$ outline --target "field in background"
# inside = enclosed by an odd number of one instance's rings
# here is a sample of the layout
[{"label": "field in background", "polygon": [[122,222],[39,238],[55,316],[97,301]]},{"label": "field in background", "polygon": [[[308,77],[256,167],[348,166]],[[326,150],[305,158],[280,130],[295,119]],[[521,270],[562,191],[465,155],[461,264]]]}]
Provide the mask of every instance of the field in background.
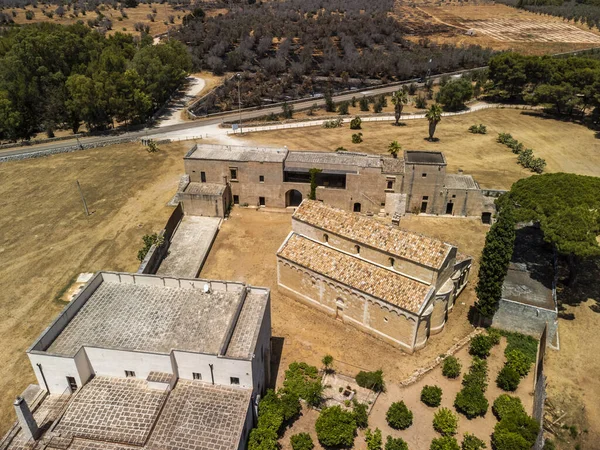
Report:
[{"label": "field in background", "polygon": [[[406,150],[436,150],[444,152],[448,164],[447,171],[455,174],[460,168],[467,174],[472,174],[483,188],[498,189],[508,189],[517,180],[532,174],[518,165],[516,156],[507,147],[496,142],[498,132],[507,132],[533,150],[536,156],[546,159],[548,173],[561,171],[596,176],[600,175],[600,142],[593,131],[581,125],[541,117],[533,112],[508,109],[489,109],[473,113],[443,118],[439,124],[435,135],[440,141],[428,142],[428,122],[424,119],[405,120],[404,126],[396,127],[390,122],[362,122],[363,144],[353,144],[351,138],[355,130],[351,130],[347,124],[342,128],[328,129],[317,127],[250,133],[239,138],[240,142],[274,146],[286,146],[293,150],[309,150],[332,151],[341,146],[350,151],[380,154],[386,154],[389,143],[396,139]],[[479,123],[487,125],[487,135],[472,134],[467,131],[470,126]]]},{"label": "field in background", "polygon": [[[166,204],[175,192],[180,175],[183,171],[182,158],[189,145],[185,143],[163,145],[158,153],[150,154],[139,144],[130,144],[0,164],[0,195],[3,200],[0,206],[0,227],[3,237],[0,243],[0,253],[3,263],[0,267],[0,312],[0,335],[2,339],[0,350],[0,437],[11,426],[14,419],[12,401],[31,383],[36,382],[25,351],[65,305],[54,299],[78,273],[102,270],[135,271],[138,267],[137,252],[142,245],[141,236],[161,230],[172,211]],[[75,183],[76,179],[80,182],[92,214],[86,218]]]}]

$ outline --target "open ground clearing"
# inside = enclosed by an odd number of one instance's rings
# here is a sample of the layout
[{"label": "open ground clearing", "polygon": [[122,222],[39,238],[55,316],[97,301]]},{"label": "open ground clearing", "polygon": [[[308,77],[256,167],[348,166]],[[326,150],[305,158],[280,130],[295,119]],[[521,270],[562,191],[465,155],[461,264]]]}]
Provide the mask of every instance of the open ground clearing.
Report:
[{"label": "open ground clearing", "polygon": [[[136,258],[143,235],[161,230],[173,209],[165,206],[174,193],[182,170],[182,160],[188,144],[164,145],[158,153],[150,154],[139,144],[122,145],[0,165],[0,195],[3,200],[0,206],[0,253],[3,263],[0,269],[0,312],[0,335],[3,341],[0,350],[0,436],[10,427],[14,419],[12,401],[29,384],[35,381],[25,351],[65,305],[53,299],[80,273],[107,270],[136,271],[139,263]],[[86,218],[75,183],[79,179],[92,215]]]},{"label": "open ground clearing", "polygon": [[[417,368],[443,353],[459,339],[473,330],[467,319],[468,307],[474,303],[474,276],[459,298],[445,329],[441,334],[432,337],[426,347],[415,355],[408,355],[397,349],[281,294],[277,291],[276,262],[276,252],[291,229],[291,215],[283,212],[267,212],[235,207],[228,221],[224,222],[200,276],[204,278],[213,278],[233,280],[271,288],[272,306],[273,336],[283,343],[278,381],[282,381],[283,369],[296,360],[318,365],[325,354],[331,353],[336,361],[336,366],[341,373],[353,375],[361,369],[372,370],[383,368],[389,382],[398,381],[408,376]],[[403,220],[401,225],[406,228],[441,238],[457,245],[462,252],[478,257],[483,246],[485,234],[488,228],[475,219],[440,219],[428,217],[411,217]],[[471,272],[477,274],[477,267]]]},{"label": "open ground clearing", "polygon": [[[430,142],[425,139],[428,135],[428,122],[424,119],[406,120],[404,126],[396,127],[391,123],[362,123],[363,143],[354,145],[351,141],[351,134],[358,132],[346,126],[336,129],[326,129],[317,127],[254,133],[248,134],[239,139],[245,143],[279,146],[287,145],[288,149],[332,151],[342,146],[348,150],[386,155],[388,144],[395,139],[406,149],[433,150],[443,151],[448,161],[448,173],[455,173],[460,169],[473,176],[485,188],[508,189],[517,180],[532,174],[517,164],[517,157],[507,147],[496,142],[498,132],[507,132],[533,150],[536,155],[547,160],[546,172],[570,172],[585,175],[600,175],[600,142],[593,131],[578,124],[540,117],[537,113],[508,109],[491,109],[474,113],[442,118],[436,132],[437,142]],[[487,135],[470,134],[468,127],[480,122],[487,126]]]},{"label": "open ground clearing", "polygon": [[[413,6],[398,0],[395,10],[395,15],[401,19],[409,20],[415,30],[417,40],[425,35],[432,41],[457,45],[468,45],[475,44],[499,50],[512,50],[531,55],[552,54],[600,46],[600,32],[579,23],[570,22],[557,17],[534,14],[527,11],[500,4],[489,2],[482,2],[468,5],[462,2],[446,2],[439,4],[427,1],[418,2]],[[470,36],[465,33],[470,30],[474,30],[476,35]],[[424,34],[418,30],[428,30]]]},{"label": "open ground clearing", "polygon": [[[432,440],[440,436],[433,428],[432,423],[434,414],[439,408],[425,406],[420,400],[421,389],[426,385],[436,385],[443,389],[441,407],[447,407],[458,415],[459,421],[457,438],[460,442],[465,432],[471,433],[487,442],[487,448],[491,448],[490,437],[497,420],[491,411],[491,406],[496,398],[505,393],[495,385],[495,378],[505,362],[504,351],[507,342],[503,339],[501,345],[494,347],[488,360],[488,387],[485,395],[489,402],[490,408],[485,416],[470,420],[455,411],[453,404],[457,393],[462,388],[461,377],[453,380],[445,378],[442,374],[441,367],[436,368],[414,384],[404,388],[388,381],[385,393],[380,394],[369,416],[369,427],[373,430],[379,427],[384,438],[388,435],[404,438],[410,449],[427,450]],[[323,448],[318,442],[315,430],[315,422],[318,417],[318,411],[304,409],[301,417],[285,433],[281,440],[284,450],[292,450],[289,440],[292,435],[301,432],[308,432],[314,438],[315,448],[320,450]],[[400,431],[392,429],[386,422],[386,413],[391,404],[402,399],[414,415],[413,423],[408,429]],[[533,368],[527,377],[522,380],[517,390],[509,394],[520,397],[526,410],[531,415],[533,404]],[[468,347],[465,347],[455,355],[462,362],[462,374],[466,373],[473,359],[468,353]],[[359,431],[353,449],[362,450],[367,449],[363,432]]]}]

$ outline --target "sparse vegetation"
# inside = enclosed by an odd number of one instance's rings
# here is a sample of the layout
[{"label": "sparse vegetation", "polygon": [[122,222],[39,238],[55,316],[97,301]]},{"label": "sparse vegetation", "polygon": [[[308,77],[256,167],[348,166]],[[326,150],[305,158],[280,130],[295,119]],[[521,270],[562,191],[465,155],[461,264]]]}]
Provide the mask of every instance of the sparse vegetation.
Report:
[{"label": "sparse vegetation", "polygon": [[159,246],[163,244],[164,238],[155,233],[151,235],[145,235],[141,238],[144,244],[142,248],[138,251],[137,259],[141,262],[144,260],[151,247],[155,245]]},{"label": "sparse vegetation", "polygon": [[487,134],[487,128],[485,125],[481,124],[473,124],[469,129],[470,132],[474,134]]}]

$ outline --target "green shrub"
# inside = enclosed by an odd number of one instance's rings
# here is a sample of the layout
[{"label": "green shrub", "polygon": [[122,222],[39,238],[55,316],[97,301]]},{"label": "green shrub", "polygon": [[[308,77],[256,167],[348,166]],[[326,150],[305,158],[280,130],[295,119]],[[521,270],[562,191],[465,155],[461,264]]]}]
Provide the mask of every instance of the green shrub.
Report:
[{"label": "green shrub", "polygon": [[399,430],[403,430],[411,426],[413,421],[413,414],[405,405],[404,401],[392,403],[386,414],[386,419],[389,425],[393,428]]},{"label": "green shrub", "polygon": [[487,133],[487,129],[485,125],[481,124],[477,125],[477,124],[473,125],[469,128],[469,130],[470,132],[474,134],[485,134]]},{"label": "green shrub", "polygon": [[448,356],[443,363],[442,369],[442,373],[445,377],[453,379],[459,377],[461,372],[461,368],[462,368],[461,364],[456,357],[452,356]]},{"label": "green shrub", "polygon": [[520,349],[515,349],[505,354],[507,360],[506,364],[513,368],[519,375],[520,377],[524,377],[528,374],[531,367],[531,363],[527,357]]},{"label": "green shrub", "polygon": [[356,116],[358,117],[353,118],[350,123],[350,129],[354,130],[358,130],[361,129],[361,125],[362,121],[360,117]]},{"label": "green shrub", "polygon": [[367,444],[367,450],[382,450],[382,446],[383,444],[381,430],[377,429],[373,432],[369,429],[366,430],[365,436],[365,440]]},{"label": "green shrub", "polygon": [[353,444],[357,428],[353,413],[343,410],[338,406],[333,406],[322,410],[316,422],[315,426],[319,442],[324,446],[339,447],[351,447]]},{"label": "green shrub", "polygon": [[323,386],[316,367],[303,363],[293,362],[285,372],[285,378],[283,384],[283,392],[303,398],[310,406],[318,406],[322,399]]},{"label": "green shrub", "polygon": [[442,389],[437,386],[431,386],[425,385],[422,390],[420,397],[421,401],[427,405],[427,406],[436,407],[440,405],[442,396]]},{"label": "green shrub", "polygon": [[360,371],[356,376],[355,379],[357,383],[360,387],[366,388],[372,390],[376,392],[383,392],[385,388],[383,377],[383,373],[382,369],[377,371],[371,372]]},{"label": "green shrub", "polygon": [[362,429],[367,428],[368,424],[368,405],[363,403],[359,403],[356,399],[353,399],[353,411],[356,423],[358,428]]},{"label": "green shrub", "polygon": [[479,389],[483,392],[487,389],[487,362],[477,357],[474,357],[471,367],[470,366],[469,371],[463,378],[462,384],[466,387],[475,387]]},{"label": "green shrub", "polygon": [[279,450],[278,435],[272,429],[259,427],[251,430],[248,443],[248,450]]},{"label": "green shrub", "polygon": [[352,143],[357,144],[362,143],[363,141],[361,132],[353,134],[352,135]]},{"label": "green shrub", "polygon": [[349,111],[349,102],[345,101],[347,102],[341,102],[338,106],[338,111],[340,115],[348,115]]},{"label": "green shrub", "polygon": [[556,450],[556,446],[554,442],[550,439],[546,438],[548,439],[545,439],[543,450]]},{"label": "green shrub", "polygon": [[485,443],[474,435],[469,433],[465,433],[462,444],[461,450],[482,450],[487,447]]},{"label": "green shrub", "polygon": [[501,420],[509,415],[520,414],[526,414],[520,398],[511,396],[507,394],[502,394],[495,400],[492,407],[492,411],[499,421]]},{"label": "green shrub", "polygon": [[536,440],[539,430],[539,424],[532,418],[525,414],[515,414],[506,417],[496,424],[492,438],[492,445],[495,450],[530,450]]},{"label": "green shrub", "polygon": [[506,145],[513,140],[513,138],[511,134],[507,133],[499,133],[497,138],[497,142],[501,143],[505,145]]},{"label": "green shrub", "polygon": [[456,438],[448,436],[444,436],[439,438],[433,439],[430,446],[430,450],[460,450],[460,447],[456,439]]},{"label": "green shrub", "polygon": [[484,417],[489,406],[488,400],[485,397],[483,391],[476,386],[464,387],[457,395],[455,399],[454,405],[457,411],[463,414],[470,419],[480,416]]},{"label": "green shrub", "polygon": [[387,436],[387,438],[385,446],[385,450],[408,450],[408,446],[406,442],[401,438],[392,438],[391,436]]},{"label": "green shrub", "polygon": [[546,161],[542,158],[537,157],[532,160],[529,167],[532,171],[537,173],[539,174],[543,173],[546,165]]},{"label": "green shrub", "polygon": [[331,120],[327,120],[323,122],[322,127],[328,129],[334,128],[338,128],[342,127],[343,121],[341,118]]},{"label": "green shrub", "polygon": [[502,334],[501,334],[499,330],[490,327],[487,330],[488,335],[492,342],[494,346],[499,344],[501,339]]},{"label": "green shrub", "polygon": [[369,111],[369,99],[365,96],[363,96],[359,101],[359,106],[361,111]]},{"label": "green shrub", "polygon": [[164,242],[164,237],[158,235],[155,233],[151,235],[144,235],[142,238],[144,245],[138,252],[137,258],[141,262],[144,260],[152,245],[161,246]]},{"label": "green shrub", "polygon": [[505,391],[509,391],[512,392],[516,390],[520,382],[520,377],[518,373],[514,368],[507,364],[506,363],[499,373],[497,377],[496,382],[497,386]]},{"label": "green shrub", "polygon": [[426,97],[420,94],[415,97],[415,107],[419,109],[426,109],[427,107],[427,101]]},{"label": "green shrub", "polygon": [[442,435],[447,436],[455,435],[457,431],[458,419],[456,415],[448,408],[441,408],[434,414],[433,425],[434,429]]},{"label": "green shrub", "polygon": [[507,346],[505,350],[505,355],[514,350],[519,350],[527,357],[532,365],[536,360],[538,343],[538,340],[530,336],[515,332],[508,332],[500,330],[499,332],[507,338]]},{"label": "green shrub", "polygon": [[308,433],[299,433],[291,436],[290,442],[293,450],[314,450],[314,444],[311,437]]},{"label": "green shrub", "polygon": [[487,335],[480,334],[476,336],[471,340],[469,349],[469,353],[474,356],[481,358],[487,358],[493,345],[493,340]]}]

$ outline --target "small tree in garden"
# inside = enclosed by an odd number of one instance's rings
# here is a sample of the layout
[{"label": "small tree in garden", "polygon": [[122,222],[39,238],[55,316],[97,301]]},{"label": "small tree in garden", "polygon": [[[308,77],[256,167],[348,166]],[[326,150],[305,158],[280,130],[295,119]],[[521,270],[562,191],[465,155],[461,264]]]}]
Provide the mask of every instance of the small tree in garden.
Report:
[{"label": "small tree in garden", "polygon": [[403,430],[411,426],[413,421],[413,414],[405,405],[404,401],[399,401],[401,402],[396,402],[391,405],[386,414],[386,419],[389,425],[394,429]]},{"label": "small tree in garden", "polygon": [[507,362],[505,363],[510,366],[518,373],[520,377],[524,377],[528,374],[531,367],[531,363],[527,356],[520,350],[514,349],[506,353]]},{"label": "small tree in garden", "polygon": [[459,377],[461,372],[461,364],[456,357],[452,356],[448,356],[443,362],[442,373],[445,377],[453,379]]},{"label": "small tree in garden", "polygon": [[437,125],[441,121],[442,117],[442,109],[440,105],[436,103],[437,104],[432,104],[426,113],[426,117],[429,122],[429,141],[433,141]]},{"label": "small tree in garden", "polygon": [[440,405],[442,396],[442,389],[438,386],[433,386],[425,385],[422,390],[420,397],[421,401],[427,405],[427,406],[436,407]]},{"label": "small tree in garden", "polygon": [[350,129],[354,130],[358,130],[361,129],[361,125],[362,121],[360,117],[357,116],[351,120],[350,125]]},{"label": "small tree in garden", "polygon": [[345,411],[338,406],[333,406],[322,410],[315,424],[318,440],[323,446],[332,447],[351,447],[353,444],[357,428],[354,416],[351,412]]},{"label": "small tree in garden", "polygon": [[489,356],[491,348],[493,347],[493,340],[487,335],[480,334],[476,336],[471,340],[469,349],[469,353],[474,356],[485,359]]},{"label": "small tree in garden", "polygon": [[389,144],[388,149],[388,153],[390,153],[391,154],[393,158],[397,158],[398,154],[402,151],[402,146],[398,143],[399,142],[395,140]]},{"label": "small tree in garden", "polygon": [[335,103],[332,98],[330,90],[325,93],[325,99],[326,111],[329,112],[335,112]]},{"label": "small tree in garden", "polygon": [[443,436],[433,440],[430,446],[430,450],[461,450],[456,438],[449,436]]},{"label": "small tree in garden", "polygon": [[370,429],[366,430],[365,436],[365,440],[367,444],[367,450],[382,450],[382,446],[383,444],[381,431],[377,427],[373,433]]},{"label": "small tree in garden", "polygon": [[492,411],[499,421],[506,417],[511,415],[522,414],[526,414],[520,398],[508,395],[509,394],[502,394],[495,400],[492,407]]},{"label": "small tree in garden", "polygon": [[361,132],[353,134],[352,135],[352,143],[357,144],[362,143],[363,141]]},{"label": "small tree in garden", "polygon": [[349,111],[349,102],[341,102],[338,106],[338,111],[340,115],[348,115]]},{"label": "small tree in garden", "polygon": [[369,111],[369,101],[367,97],[365,96],[363,96],[359,101],[359,106],[361,111],[365,111],[365,112]]},{"label": "small tree in garden", "polygon": [[388,436],[386,442],[385,446],[385,450],[409,450],[408,447],[407,443],[401,438],[393,438],[392,436]]},{"label": "small tree in garden", "polygon": [[465,433],[462,444],[461,450],[482,450],[486,448],[486,444],[482,440],[478,438],[474,435],[469,433]]},{"label": "small tree in garden", "polygon": [[455,435],[457,431],[458,420],[457,416],[450,410],[447,408],[441,408],[435,413],[433,421],[433,426],[436,431],[445,436]]},{"label": "small tree in garden", "polygon": [[362,429],[367,428],[368,424],[368,405],[363,403],[359,403],[356,399],[353,399],[353,411],[356,423],[358,428]]},{"label": "small tree in garden", "polygon": [[325,373],[329,373],[333,372],[332,365],[334,360],[332,356],[328,354],[323,357],[321,361],[324,367]]},{"label": "small tree in garden", "polygon": [[400,89],[392,94],[391,100],[394,106],[395,118],[395,125],[398,126],[401,116],[403,108],[408,102],[408,96],[404,90]]},{"label": "small tree in garden", "polygon": [[291,436],[290,442],[293,450],[314,450],[314,444],[311,437],[308,433],[300,433],[295,435]]},{"label": "small tree in garden", "polygon": [[385,384],[383,378],[383,373],[382,369],[377,371],[371,372],[360,371],[357,375],[355,379],[358,385],[365,388],[372,390],[376,392],[381,392],[385,390]]},{"label": "small tree in garden", "polygon": [[511,366],[506,363],[498,374],[496,381],[497,386],[502,389],[506,391],[515,391],[520,383],[520,374]]}]

